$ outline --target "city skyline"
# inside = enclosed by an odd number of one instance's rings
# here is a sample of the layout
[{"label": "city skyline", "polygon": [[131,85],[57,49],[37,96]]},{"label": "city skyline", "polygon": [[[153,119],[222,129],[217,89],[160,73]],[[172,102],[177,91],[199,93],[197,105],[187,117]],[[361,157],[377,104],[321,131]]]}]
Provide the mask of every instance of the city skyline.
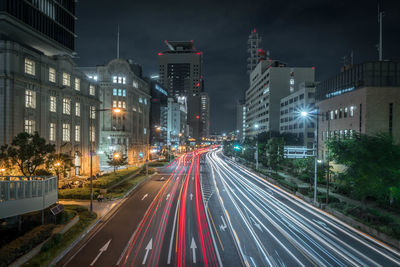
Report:
[{"label": "city skyline", "polygon": [[[120,57],[132,59],[143,66],[144,75],[149,76],[157,73],[157,53],[165,50],[164,40],[194,40],[198,49],[204,52],[204,67],[205,91],[209,93],[211,101],[210,113],[212,114],[210,125],[211,132],[235,129],[235,119],[234,112],[236,103],[248,87],[248,77],[246,73],[247,57],[247,36],[255,27],[263,39],[261,47],[270,51],[270,57],[297,67],[316,66],[316,81],[324,80],[336,74],[342,64],[342,56],[349,55],[353,50],[355,63],[378,59],[378,53],[375,46],[378,42],[377,1],[347,3],[332,1],[304,1],[300,3],[291,1],[273,3],[254,2],[250,4],[233,1],[229,7],[221,3],[214,3],[212,11],[208,8],[209,2],[189,9],[187,5],[180,2],[170,6],[166,3],[154,1],[132,5],[129,1],[120,1],[118,5],[110,6],[106,1],[81,1],[77,10],[79,21],[76,28],[78,37],[76,41],[77,61],[78,65],[83,67],[106,62],[116,56],[117,31],[118,23],[120,28]],[[399,10],[399,3],[384,1],[383,42],[383,53],[384,59],[398,60],[396,44],[399,40],[399,25],[395,10]],[[96,12],[87,12],[96,6]],[[93,29],[102,29],[100,33]],[[95,43],[103,43],[96,47]]]}]

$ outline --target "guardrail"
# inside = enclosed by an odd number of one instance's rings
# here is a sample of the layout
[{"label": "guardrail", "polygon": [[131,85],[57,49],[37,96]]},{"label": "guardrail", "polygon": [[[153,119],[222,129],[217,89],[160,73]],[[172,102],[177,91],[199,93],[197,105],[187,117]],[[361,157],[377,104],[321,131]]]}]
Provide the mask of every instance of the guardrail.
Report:
[{"label": "guardrail", "polygon": [[37,176],[33,177],[11,176],[0,176],[0,219],[19,215],[35,211],[42,210],[52,205],[58,201],[57,177],[53,176],[49,177]]}]

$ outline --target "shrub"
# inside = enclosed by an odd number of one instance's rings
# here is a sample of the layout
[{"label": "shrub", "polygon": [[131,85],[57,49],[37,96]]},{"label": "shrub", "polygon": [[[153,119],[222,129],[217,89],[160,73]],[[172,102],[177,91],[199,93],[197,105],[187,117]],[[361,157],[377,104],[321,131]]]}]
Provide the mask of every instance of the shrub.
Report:
[{"label": "shrub", "polygon": [[289,182],[283,179],[277,179],[278,183],[284,187],[293,191],[297,191],[298,187],[297,184]]},{"label": "shrub", "polygon": [[45,225],[42,225],[35,228],[24,235],[4,246],[0,250],[0,266],[7,266],[18,258],[25,254],[31,250],[36,246],[48,238],[51,234],[55,226],[54,224],[49,224]]},{"label": "shrub", "polygon": [[42,247],[41,250],[42,252],[47,251],[53,247],[59,244],[63,241],[63,235],[58,233],[56,234],[54,234],[51,239],[46,242]]}]

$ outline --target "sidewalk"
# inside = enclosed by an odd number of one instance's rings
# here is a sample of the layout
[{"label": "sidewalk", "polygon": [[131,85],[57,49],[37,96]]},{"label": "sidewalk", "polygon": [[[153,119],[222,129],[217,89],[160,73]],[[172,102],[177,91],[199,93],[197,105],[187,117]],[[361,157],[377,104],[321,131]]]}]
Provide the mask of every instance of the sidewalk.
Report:
[{"label": "sidewalk", "polygon": [[[122,198],[120,199],[113,200],[109,201],[99,202],[97,200],[93,200],[93,210],[97,215],[99,219],[102,218],[111,210],[123,200]],[[60,200],[59,203],[65,205],[78,205],[83,206],[89,209],[90,204],[90,200]]]}]

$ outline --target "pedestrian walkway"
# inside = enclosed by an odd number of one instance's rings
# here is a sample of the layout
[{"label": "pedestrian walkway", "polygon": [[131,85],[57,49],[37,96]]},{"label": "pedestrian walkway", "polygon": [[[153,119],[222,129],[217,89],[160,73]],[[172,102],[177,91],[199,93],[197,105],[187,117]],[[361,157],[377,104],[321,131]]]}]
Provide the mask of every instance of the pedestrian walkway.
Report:
[{"label": "pedestrian walkway", "polygon": [[[98,218],[102,218],[103,217],[111,210],[123,200],[121,199],[117,199],[115,200],[99,202],[96,200],[93,201],[93,211],[97,214]],[[59,204],[68,205],[78,205],[86,207],[89,209],[90,204],[90,200],[61,200],[60,199]]]}]

